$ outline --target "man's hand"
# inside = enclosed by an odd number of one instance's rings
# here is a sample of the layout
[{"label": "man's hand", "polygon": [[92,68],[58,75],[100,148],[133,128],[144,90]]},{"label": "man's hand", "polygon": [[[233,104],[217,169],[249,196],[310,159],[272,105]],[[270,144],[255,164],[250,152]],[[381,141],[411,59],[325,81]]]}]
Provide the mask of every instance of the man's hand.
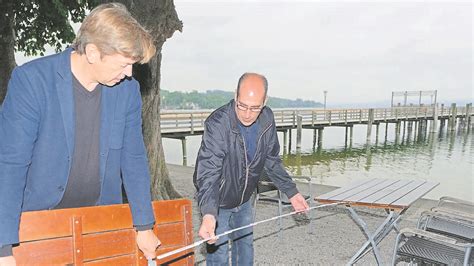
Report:
[{"label": "man's hand", "polygon": [[15,266],[16,264],[15,258],[12,256],[8,256],[6,257],[0,257],[0,266]]},{"label": "man's hand", "polygon": [[212,244],[215,243],[217,239],[215,235],[216,221],[214,216],[209,214],[207,214],[203,216],[203,218],[202,223],[198,233],[199,236],[204,239],[211,238],[213,238],[206,243]]},{"label": "man's hand", "polygon": [[152,259],[156,258],[156,250],[161,244],[160,240],[157,237],[154,233],[153,230],[149,229],[151,230],[138,231],[137,234],[137,244],[139,248],[144,254],[147,259]]},{"label": "man's hand", "polygon": [[309,206],[305,199],[304,198],[300,193],[298,193],[289,199],[295,211],[300,212],[306,212],[309,210]]}]

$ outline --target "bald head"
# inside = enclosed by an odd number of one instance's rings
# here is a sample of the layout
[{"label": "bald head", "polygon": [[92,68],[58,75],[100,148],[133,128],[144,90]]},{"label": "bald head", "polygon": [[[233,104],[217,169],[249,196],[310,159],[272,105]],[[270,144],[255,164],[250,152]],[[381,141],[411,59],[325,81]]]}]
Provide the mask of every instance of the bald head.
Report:
[{"label": "bald head", "polygon": [[242,75],[239,79],[237,88],[236,93],[237,97],[239,97],[242,85],[246,83],[260,83],[257,89],[257,90],[262,87],[264,88],[264,97],[266,97],[268,88],[268,82],[265,76],[261,75],[257,73],[251,73],[247,72]]},{"label": "bald head", "polygon": [[240,77],[237,88],[235,98],[236,103],[235,108],[237,116],[241,123],[245,126],[250,126],[255,122],[259,115],[262,109],[265,105],[266,99],[266,95],[268,84],[266,78],[262,75],[255,73],[245,73]]}]

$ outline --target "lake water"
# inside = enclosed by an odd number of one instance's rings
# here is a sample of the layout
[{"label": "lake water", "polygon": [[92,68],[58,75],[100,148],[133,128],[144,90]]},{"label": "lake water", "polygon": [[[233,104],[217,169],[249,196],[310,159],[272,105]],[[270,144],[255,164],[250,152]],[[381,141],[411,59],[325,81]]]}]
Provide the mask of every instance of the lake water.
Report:
[{"label": "lake water", "polygon": [[[449,131],[445,128],[435,133],[419,134],[415,136],[412,131],[411,135],[401,133],[397,140],[394,125],[390,123],[385,136],[385,124],[380,124],[378,140],[376,137],[374,125],[370,146],[366,144],[366,132],[367,128],[364,124],[354,126],[352,145],[345,145],[345,129],[341,127],[326,127],[324,130],[322,147],[313,149],[313,130],[303,129],[301,152],[296,153],[296,130],[293,130],[292,150],[290,153],[283,151],[283,133],[278,133],[281,146],[281,153],[285,167],[291,174],[300,175],[307,175],[313,177],[313,183],[337,186],[343,186],[354,180],[365,178],[413,179],[423,179],[437,181],[441,184],[425,196],[426,198],[437,199],[442,196],[452,196],[467,200],[474,201],[474,191],[473,172],[474,160],[473,129],[469,131],[465,128],[459,128],[455,131]],[[182,164],[182,158],[181,141],[164,138],[163,143],[167,163]],[[200,136],[187,137],[188,165],[194,166],[201,139]]]}]

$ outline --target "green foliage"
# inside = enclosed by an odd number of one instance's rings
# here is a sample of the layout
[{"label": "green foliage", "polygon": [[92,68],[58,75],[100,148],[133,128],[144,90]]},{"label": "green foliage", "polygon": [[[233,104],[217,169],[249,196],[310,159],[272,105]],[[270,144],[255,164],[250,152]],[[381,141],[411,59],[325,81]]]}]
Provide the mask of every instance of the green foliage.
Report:
[{"label": "green foliage", "polygon": [[22,51],[26,56],[38,55],[44,55],[45,49],[45,45],[49,45],[53,47],[58,51],[62,49],[65,44],[69,44],[75,39],[75,33],[71,25],[71,21],[75,23],[80,22],[84,19],[87,10],[91,9],[96,5],[95,1],[77,0],[16,0],[13,5],[13,11],[15,18],[15,24],[14,29],[17,36],[15,46],[15,51]]},{"label": "green foliage", "polygon": [[[225,104],[235,97],[233,92],[217,90],[209,90],[204,93],[201,93],[196,91],[184,92],[161,90],[161,103],[162,109],[215,109]],[[287,108],[320,107],[323,105],[317,102],[306,100],[296,99],[298,100],[292,100],[279,98],[269,97],[267,105],[273,108]]]}]

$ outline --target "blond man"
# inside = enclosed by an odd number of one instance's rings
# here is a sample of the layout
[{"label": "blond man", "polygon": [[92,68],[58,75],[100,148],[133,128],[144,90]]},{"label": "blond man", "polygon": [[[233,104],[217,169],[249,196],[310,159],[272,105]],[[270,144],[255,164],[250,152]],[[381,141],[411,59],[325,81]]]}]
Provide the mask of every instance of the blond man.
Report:
[{"label": "blond man", "polygon": [[113,204],[122,203],[122,185],[125,190],[131,207],[134,225],[137,230],[137,244],[147,258],[155,258],[155,250],[161,243],[152,230],[155,221],[151,207],[150,178],[142,132],[140,88],[138,82],[132,78],[132,64],[137,63],[147,63],[156,52],[151,36],[130,14],[122,4],[111,3],[98,6],[85,19],[72,46],[61,53],[32,61],[16,68],[13,72],[0,115],[0,265],[16,265],[12,253],[12,244],[18,243],[18,231],[21,212],[28,211]]}]

